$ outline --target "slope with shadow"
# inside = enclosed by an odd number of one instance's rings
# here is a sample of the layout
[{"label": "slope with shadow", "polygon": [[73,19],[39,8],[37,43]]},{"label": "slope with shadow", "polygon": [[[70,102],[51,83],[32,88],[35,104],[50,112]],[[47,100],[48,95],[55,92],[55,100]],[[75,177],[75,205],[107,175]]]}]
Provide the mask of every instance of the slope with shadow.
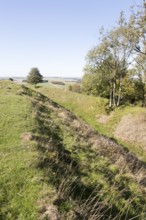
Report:
[{"label": "slope with shadow", "polygon": [[[130,152],[123,146],[119,145],[113,140],[100,134],[72,113],[43,95],[28,88],[23,85],[23,91],[21,95],[29,96],[32,104],[32,112],[34,116],[35,124],[35,128],[32,133],[32,139],[36,141],[37,147],[39,154],[38,168],[44,173],[43,181],[53,185],[56,190],[56,194],[53,198],[51,195],[45,195],[44,200],[39,202],[40,208],[39,219],[81,219],[98,220],[96,219],[108,220],[113,219],[115,220],[146,219],[146,165]],[[48,206],[48,200],[50,199],[52,207]]]}]

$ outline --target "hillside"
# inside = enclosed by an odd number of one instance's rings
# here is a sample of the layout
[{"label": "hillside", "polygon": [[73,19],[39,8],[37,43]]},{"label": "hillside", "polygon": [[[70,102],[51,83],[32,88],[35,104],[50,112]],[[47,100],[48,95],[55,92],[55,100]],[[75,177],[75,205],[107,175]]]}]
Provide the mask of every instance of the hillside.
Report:
[{"label": "hillside", "polygon": [[125,146],[131,151],[139,156],[142,160],[146,162],[146,150],[145,152],[146,146],[146,109],[138,106],[122,106],[110,112],[108,108],[108,100],[98,97],[94,97],[82,94],[74,93],[64,89],[50,88],[44,88],[42,85],[38,90],[53,100],[57,102],[73,112],[80,117],[87,123],[89,124],[100,133],[115,139],[119,143]]},{"label": "hillside", "polygon": [[21,140],[21,136],[29,132],[33,129],[34,125],[32,115],[31,104],[28,97],[20,95],[22,91],[21,87],[10,82],[0,81],[0,147],[0,153],[1,157],[0,164],[0,220],[13,219],[37,219],[37,215],[36,211],[37,209],[36,204],[37,196],[41,190],[42,186],[38,182],[42,175],[39,169],[36,168],[38,163],[37,161],[38,157],[38,153],[36,150],[34,143],[26,143]]},{"label": "hillside", "polygon": [[[100,134],[92,127],[71,112],[50,99],[46,96],[27,87],[8,82],[0,81],[0,105],[1,111],[0,134],[1,167],[0,176],[0,200],[1,204],[0,219],[22,219],[48,219],[53,220],[62,219],[85,219],[94,220],[99,219],[108,220],[113,219],[117,220],[142,219],[146,219],[146,164],[140,160],[137,156],[121,145],[117,144],[114,140]],[[99,108],[102,115],[103,114],[102,105],[102,101]],[[90,109],[95,109],[90,103]]]}]

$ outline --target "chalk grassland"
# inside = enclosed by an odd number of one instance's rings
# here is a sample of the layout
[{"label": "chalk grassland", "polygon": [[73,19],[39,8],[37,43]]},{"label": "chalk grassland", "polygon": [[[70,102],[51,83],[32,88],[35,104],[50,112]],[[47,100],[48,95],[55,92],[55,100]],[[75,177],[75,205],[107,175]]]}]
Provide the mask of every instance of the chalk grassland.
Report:
[{"label": "chalk grassland", "polygon": [[[105,113],[103,102],[107,100],[96,102],[94,97],[80,96],[75,93],[66,93],[64,102],[66,102],[67,96],[70,96],[70,103],[65,105],[71,106],[76,115],[58,104],[39,92],[25,86],[3,81],[0,84],[0,106],[1,110],[0,133],[0,150],[1,154],[0,175],[0,202],[1,206],[0,215],[0,219],[5,220],[22,219],[20,220],[49,219],[73,220],[84,219],[95,220],[99,219],[104,220],[119,220],[146,219],[146,173],[145,164],[141,161],[133,154],[107,137],[101,135],[90,126],[82,121],[77,115],[82,113],[86,118],[87,112],[90,125],[90,111],[95,113],[98,110],[99,115]],[[51,90],[45,90],[46,95],[51,94]],[[88,106],[88,112],[82,111]],[[75,107],[75,101],[80,98]],[[53,90],[56,95],[56,90]],[[60,92],[60,99],[62,95]]]},{"label": "chalk grassland", "polygon": [[32,220],[36,220],[38,216],[38,212],[37,201],[39,199],[40,191],[42,191],[45,186],[41,183],[42,173],[37,167],[38,165],[38,152],[33,141],[30,142],[31,137],[29,134],[34,128],[34,121],[32,115],[31,103],[27,96],[20,95],[22,91],[21,87],[12,83],[4,81],[0,81],[0,220],[6,220],[8,219],[13,220],[20,219],[22,220],[27,219]]},{"label": "chalk grassland", "polygon": [[50,88],[45,88],[42,86],[37,89],[47,96],[73,112],[80,117],[94,128],[100,133],[108,136],[115,139],[119,143],[124,145],[133,152],[137,154],[142,160],[146,161],[146,109],[138,106],[122,106],[118,108],[112,112],[109,111],[108,106],[108,100],[98,97],[94,97],[76,93],[66,90],[68,89]]}]

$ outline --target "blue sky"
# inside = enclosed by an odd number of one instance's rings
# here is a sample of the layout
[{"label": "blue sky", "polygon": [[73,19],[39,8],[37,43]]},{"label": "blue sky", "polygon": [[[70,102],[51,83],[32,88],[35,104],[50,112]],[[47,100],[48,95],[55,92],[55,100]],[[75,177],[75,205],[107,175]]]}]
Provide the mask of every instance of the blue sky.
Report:
[{"label": "blue sky", "polygon": [[85,64],[85,57],[89,49],[98,43],[98,31],[102,25],[106,28],[113,28],[121,10],[123,10],[128,17],[130,13],[130,6],[136,3],[141,3],[143,0],[118,0],[120,1],[112,0],[0,0],[0,77],[15,76],[26,76],[32,67],[38,67],[38,68],[43,76],[82,77],[83,73],[83,68]]}]

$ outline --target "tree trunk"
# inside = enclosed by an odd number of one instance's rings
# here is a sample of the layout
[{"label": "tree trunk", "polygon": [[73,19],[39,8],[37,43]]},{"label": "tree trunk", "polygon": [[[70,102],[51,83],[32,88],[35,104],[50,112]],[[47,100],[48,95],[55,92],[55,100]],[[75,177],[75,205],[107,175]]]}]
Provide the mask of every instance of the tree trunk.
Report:
[{"label": "tree trunk", "polygon": [[115,97],[116,89],[116,80],[114,80],[113,83],[113,107],[116,107],[116,95]]},{"label": "tree trunk", "polygon": [[112,102],[113,96],[112,98],[113,90],[113,84],[111,80],[110,82],[110,96],[109,107],[112,107]]},{"label": "tree trunk", "polygon": [[117,106],[121,105],[120,104],[121,98],[122,84],[122,77],[120,75],[119,82],[119,88],[118,95]]},{"label": "tree trunk", "polygon": [[145,99],[145,85],[143,83],[142,90],[142,107],[145,107],[146,106]]}]

